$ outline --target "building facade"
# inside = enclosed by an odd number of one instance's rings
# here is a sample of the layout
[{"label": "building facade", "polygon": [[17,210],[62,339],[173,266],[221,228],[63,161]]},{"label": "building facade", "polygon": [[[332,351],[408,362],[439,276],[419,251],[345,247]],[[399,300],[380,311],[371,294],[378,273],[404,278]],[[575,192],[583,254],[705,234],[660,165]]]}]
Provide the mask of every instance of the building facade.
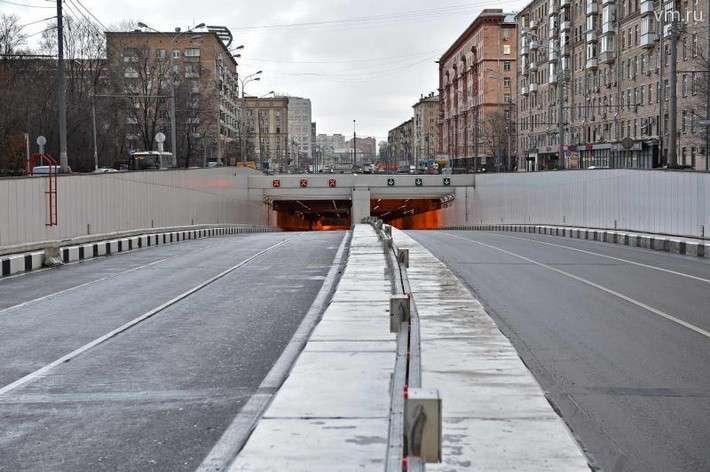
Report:
[{"label": "building facade", "polygon": [[427,96],[421,96],[419,102],[413,106],[414,134],[413,139],[414,159],[417,166],[419,162],[426,161],[430,161],[436,158],[438,147],[438,133],[439,97],[432,92]]},{"label": "building facade", "polygon": [[[702,21],[704,5],[695,0],[665,2],[664,6],[657,0],[535,0],[517,15],[520,28],[518,108],[519,170],[540,170],[555,167],[576,168],[601,167],[624,168],[652,168],[667,165],[669,160],[670,121],[669,117],[671,42],[669,25],[674,17],[661,14],[663,7],[680,17],[677,45],[677,141],[676,154],[678,164],[700,169],[707,169],[705,129],[700,127],[701,116],[706,116],[708,73],[707,50],[707,13]],[[564,160],[560,163],[560,147]]]},{"label": "building facade", "polygon": [[411,118],[388,132],[388,155],[386,161],[388,167],[394,168],[404,166],[414,165],[413,150],[414,138],[414,120]]},{"label": "building facade", "polygon": [[453,167],[469,170],[490,170],[503,168],[506,162],[510,162],[515,141],[509,142],[514,129],[513,114],[513,99],[517,88],[516,79],[517,30],[514,15],[505,13],[499,9],[485,9],[441,57],[439,63],[439,93],[440,97],[438,153],[442,158],[448,159]]},{"label": "building facade", "polygon": [[[374,163],[377,156],[377,148],[376,139],[373,137],[357,137],[355,142],[356,142],[355,148],[357,152],[357,157],[356,162],[359,164]],[[352,154],[353,146],[353,140],[352,138],[345,143],[347,148],[350,149]]]},{"label": "building facade", "polygon": [[220,161],[232,165],[239,155],[237,146],[239,115],[237,64],[226,46],[214,32],[192,32],[188,33],[134,31],[134,32],[106,32],[107,60],[113,90],[119,103],[123,102],[122,112],[125,117],[127,146],[129,150],[141,151],[155,149],[154,137],[159,131],[171,137],[171,97],[174,96],[176,123],[176,149],[171,149],[171,139],[166,140],[166,149],[175,153],[178,161],[186,166],[205,164],[209,161]]},{"label": "building facade", "polygon": [[312,156],[312,112],[310,99],[297,97],[288,97],[288,132],[290,140],[290,154],[293,165],[300,169],[304,168],[311,162]]},{"label": "building facade", "polygon": [[248,97],[241,100],[242,104],[242,115],[243,151],[247,160],[255,163],[258,169],[269,170],[277,172],[292,170],[295,164],[289,153],[288,114],[289,98],[285,97],[265,98]]}]

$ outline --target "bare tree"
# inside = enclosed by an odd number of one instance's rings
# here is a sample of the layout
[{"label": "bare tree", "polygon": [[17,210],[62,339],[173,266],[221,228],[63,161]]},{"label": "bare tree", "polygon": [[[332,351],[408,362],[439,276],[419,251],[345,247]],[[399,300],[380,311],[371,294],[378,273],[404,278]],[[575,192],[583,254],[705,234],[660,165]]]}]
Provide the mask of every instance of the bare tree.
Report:
[{"label": "bare tree", "polygon": [[4,13],[0,15],[0,53],[6,55],[14,54],[18,52],[21,47],[26,43],[27,36],[23,33],[20,19],[17,15],[13,14],[8,15]]}]

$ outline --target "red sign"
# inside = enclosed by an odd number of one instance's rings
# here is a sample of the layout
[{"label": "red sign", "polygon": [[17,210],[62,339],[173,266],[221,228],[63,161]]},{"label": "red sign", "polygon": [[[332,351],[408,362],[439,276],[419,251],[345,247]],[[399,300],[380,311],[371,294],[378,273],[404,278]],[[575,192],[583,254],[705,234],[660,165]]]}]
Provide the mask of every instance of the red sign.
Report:
[{"label": "red sign", "polygon": [[303,188],[307,188],[308,186],[308,180],[306,179],[301,179],[300,182],[300,187]]},{"label": "red sign", "polygon": [[274,188],[280,188],[281,184],[280,180],[276,179],[275,178],[272,182],[273,189]]},{"label": "red sign", "polygon": [[330,178],[328,184],[330,188],[335,188],[337,186],[337,182],[336,179]]}]

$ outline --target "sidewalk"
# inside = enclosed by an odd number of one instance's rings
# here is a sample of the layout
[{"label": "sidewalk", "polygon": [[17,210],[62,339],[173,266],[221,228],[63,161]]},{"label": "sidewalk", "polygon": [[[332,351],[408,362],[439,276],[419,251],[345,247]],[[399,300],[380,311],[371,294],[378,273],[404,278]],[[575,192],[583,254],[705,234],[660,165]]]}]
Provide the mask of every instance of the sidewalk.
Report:
[{"label": "sidewalk", "polygon": [[[392,284],[385,276],[385,258],[382,245],[371,226],[358,224],[354,231],[348,263],[332,301],[290,374],[232,466],[230,471],[384,471],[390,401],[389,384],[395,361],[395,336],[389,333],[389,300]],[[536,381],[480,304],[446,267],[406,234],[393,229],[395,245],[410,248],[410,267],[408,274],[420,320],[423,387],[439,389],[443,402],[443,464],[427,464],[426,471],[588,471],[587,461],[563,422],[552,409]]]},{"label": "sidewalk", "polygon": [[395,358],[395,336],[389,333],[389,300],[392,285],[384,274],[385,259],[381,243],[370,226],[358,225],[354,231],[348,262],[332,301],[290,374],[230,470],[235,471],[348,471],[365,470],[382,471],[385,458],[390,400],[389,381]]}]

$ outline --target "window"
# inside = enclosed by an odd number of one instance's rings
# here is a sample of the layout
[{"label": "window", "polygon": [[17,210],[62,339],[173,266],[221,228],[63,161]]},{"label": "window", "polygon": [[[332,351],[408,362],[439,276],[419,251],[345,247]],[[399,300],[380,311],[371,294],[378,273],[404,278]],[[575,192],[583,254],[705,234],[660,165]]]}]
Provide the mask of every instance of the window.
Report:
[{"label": "window", "polygon": [[504,71],[510,71],[511,69],[511,61],[504,61],[503,63],[503,67]]},{"label": "window", "polygon": [[687,74],[683,74],[682,79],[682,95],[683,97],[687,97],[688,93],[688,78]]},{"label": "window", "polygon": [[198,48],[186,48],[184,52],[185,57],[195,57],[199,58],[200,56],[200,49]]},{"label": "window", "polygon": [[156,56],[160,59],[165,59],[166,57],[166,50],[164,49],[157,49],[156,52]]},{"label": "window", "polygon": [[504,87],[509,88],[511,87],[512,82],[510,77],[504,77],[503,83]]},{"label": "window", "polygon": [[172,51],[172,58],[175,59],[179,59],[181,54],[180,52],[181,51],[176,49]]},{"label": "window", "polygon": [[506,55],[510,55],[511,53],[511,45],[503,45],[503,54]]}]

